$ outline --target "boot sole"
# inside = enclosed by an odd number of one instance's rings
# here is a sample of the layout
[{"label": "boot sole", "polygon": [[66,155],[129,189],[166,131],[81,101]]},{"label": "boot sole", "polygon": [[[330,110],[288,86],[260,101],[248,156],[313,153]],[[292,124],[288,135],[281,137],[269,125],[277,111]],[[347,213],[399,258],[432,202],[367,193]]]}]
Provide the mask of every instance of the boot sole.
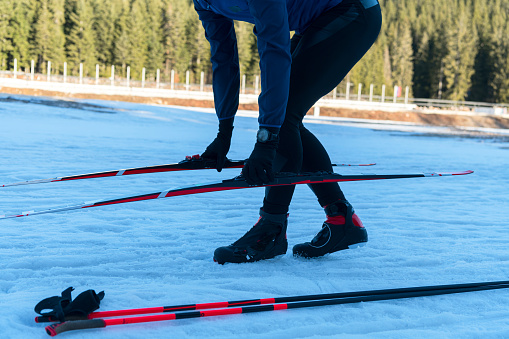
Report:
[{"label": "boot sole", "polygon": [[[213,260],[219,264],[223,265],[226,263],[234,263],[238,264],[243,263],[249,263],[258,261],[271,259],[286,254],[288,246],[288,244],[286,241],[286,236],[285,239],[285,244],[283,244],[283,248],[282,248],[278,251],[277,252],[277,247],[275,247],[269,252],[264,256],[255,260],[218,260],[214,255]],[[230,258],[236,258],[240,259],[245,257],[236,257],[232,255],[231,254]]]},{"label": "boot sole", "polygon": [[[351,234],[345,238],[340,242],[330,249],[324,253],[309,253],[308,251],[302,252],[295,252],[295,246],[293,255],[297,257],[310,258],[318,258],[328,254],[348,249],[352,249],[366,246],[368,240],[367,233],[363,227],[363,234],[357,234],[357,237]],[[356,229],[357,233],[360,231]],[[312,248],[310,252],[314,250]],[[354,238],[355,240],[351,239]]]},{"label": "boot sole", "polygon": [[367,242],[363,242],[354,244],[348,246],[348,249],[352,249],[361,248],[367,246]]},{"label": "boot sole", "polygon": [[268,260],[272,259],[277,258],[286,254],[286,252],[283,253],[277,254],[276,254],[272,256],[268,257],[261,258],[253,261],[244,261],[240,262],[228,261],[218,261],[214,256],[213,261],[221,265],[223,265],[227,263],[233,263],[235,264],[250,263],[264,260]]}]

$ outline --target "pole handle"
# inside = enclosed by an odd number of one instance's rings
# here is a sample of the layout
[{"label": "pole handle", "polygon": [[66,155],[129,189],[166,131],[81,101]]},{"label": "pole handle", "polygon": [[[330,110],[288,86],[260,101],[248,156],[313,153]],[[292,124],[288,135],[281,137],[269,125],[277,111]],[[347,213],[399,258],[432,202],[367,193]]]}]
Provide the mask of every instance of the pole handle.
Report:
[{"label": "pole handle", "polygon": [[89,320],[67,321],[62,323],[54,324],[50,325],[46,327],[46,333],[52,337],[64,332],[75,330],[89,329],[106,327],[106,322],[102,319],[93,319]]}]

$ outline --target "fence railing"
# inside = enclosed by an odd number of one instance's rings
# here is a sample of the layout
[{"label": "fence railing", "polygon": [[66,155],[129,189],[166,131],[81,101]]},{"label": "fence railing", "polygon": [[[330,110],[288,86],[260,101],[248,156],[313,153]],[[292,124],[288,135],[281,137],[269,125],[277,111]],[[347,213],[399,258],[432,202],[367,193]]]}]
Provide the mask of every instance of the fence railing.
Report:
[{"label": "fence railing", "polygon": [[[162,82],[159,68],[149,80],[146,76],[146,68],[142,69],[141,80],[133,80],[130,75],[131,71],[129,65],[122,72],[123,76],[116,73],[115,66],[110,66],[110,77],[101,77],[100,66],[96,64],[95,77],[84,76],[83,64],[79,64],[79,76],[72,76],[67,74],[67,63],[63,63],[63,70],[61,74],[52,74],[52,63],[47,61],[45,69],[46,73],[35,73],[35,65],[33,60],[30,68],[23,71],[17,67],[17,62],[15,59],[13,71],[0,71],[0,77],[24,80],[31,82],[43,81],[48,83],[107,86],[114,87],[117,93],[121,88],[137,89],[135,88],[195,92],[212,92],[212,85],[205,83],[205,73],[201,71],[199,83],[191,83],[190,71],[184,73],[185,82],[180,82],[179,78],[174,70],[169,71],[169,81]],[[354,87],[352,83],[343,83],[321,99],[315,106],[315,114],[319,114],[319,106],[326,106],[333,107],[340,103],[344,106],[345,102],[351,105],[381,105],[386,106],[391,105],[398,106],[403,105],[407,108],[430,111],[437,110],[449,110],[475,114],[508,115],[509,104],[497,104],[478,102],[429,99],[409,97],[409,87],[402,88],[398,86],[391,88],[393,94],[390,96],[386,95],[386,85],[376,86],[380,89],[379,94],[375,94],[375,85],[371,84],[365,87],[361,83]],[[253,81],[248,84],[246,75],[241,76],[241,94],[256,95],[260,93],[261,89],[259,76],[252,76]]]}]

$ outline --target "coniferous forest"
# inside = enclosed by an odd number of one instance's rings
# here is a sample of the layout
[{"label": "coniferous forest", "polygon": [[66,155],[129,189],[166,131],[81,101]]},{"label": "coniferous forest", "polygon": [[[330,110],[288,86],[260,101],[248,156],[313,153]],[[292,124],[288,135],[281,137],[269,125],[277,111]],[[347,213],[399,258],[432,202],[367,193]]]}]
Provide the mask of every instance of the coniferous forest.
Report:
[{"label": "coniferous forest", "polygon": [[[140,79],[142,67],[146,68],[148,78],[154,78],[157,69],[161,70],[161,81],[167,81],[172,68],[180,75],[188,69],[191,73],[191,81],[196,81],[204,71],[210,84],[211,72],[209,47],[191,0],[0,0],[0,71],[13,69],[15,58],[20,69],[29,69],[31,60],[35,60],[36,71],[44,73],[47,61],[51,61],[53,72],[62,73],[66,61],[69,74],[78,74],[79,63],[83,63],[85,76],[95,76],[96,63],[100,65],[101,76],[109,76],[110,66],[114,64],[120,75],[125,75],[126,69],[130,65],[132,79]],[[384,18],[382,32],[376,44],[351,72],[348,78],[352,84],[375,84],[375,92],[379,92],[382,84],[386,85],[389,94],[393,86],[410,87],[411,96],[421,98],[482,101],[500,103],[509,102],[509,0],[380,0]],[[256,40],[249,23],[236,23],[241,71],[250,82],[259,73]]]}]

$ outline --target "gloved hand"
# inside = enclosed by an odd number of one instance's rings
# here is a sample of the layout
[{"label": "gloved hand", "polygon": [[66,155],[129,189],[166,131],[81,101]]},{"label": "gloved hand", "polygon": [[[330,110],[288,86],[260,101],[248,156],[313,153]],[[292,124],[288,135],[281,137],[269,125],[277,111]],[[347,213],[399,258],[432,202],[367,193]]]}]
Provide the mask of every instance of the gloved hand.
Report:
[{"label": "gloved hand", "polygon": [[250,156],[246,161],[242,171],[242,173],[246,180],[251,185],[260,185],[274,180],[273,163],[275,157],[278,144],[278,140],[273,140],[264,142],[257,141],[253,150]]},{"label": "gloved hand", "polygon": [[230,148],[233,128],[233,117],[232,119],[220,120],[219,125],[219,131],[216,137],[210,145],[206,149],[201,156],[204,158],[209,159],[216,161],[216,168],[218,172],[222,171],[224,164],[226,160],[226,156]]}]

